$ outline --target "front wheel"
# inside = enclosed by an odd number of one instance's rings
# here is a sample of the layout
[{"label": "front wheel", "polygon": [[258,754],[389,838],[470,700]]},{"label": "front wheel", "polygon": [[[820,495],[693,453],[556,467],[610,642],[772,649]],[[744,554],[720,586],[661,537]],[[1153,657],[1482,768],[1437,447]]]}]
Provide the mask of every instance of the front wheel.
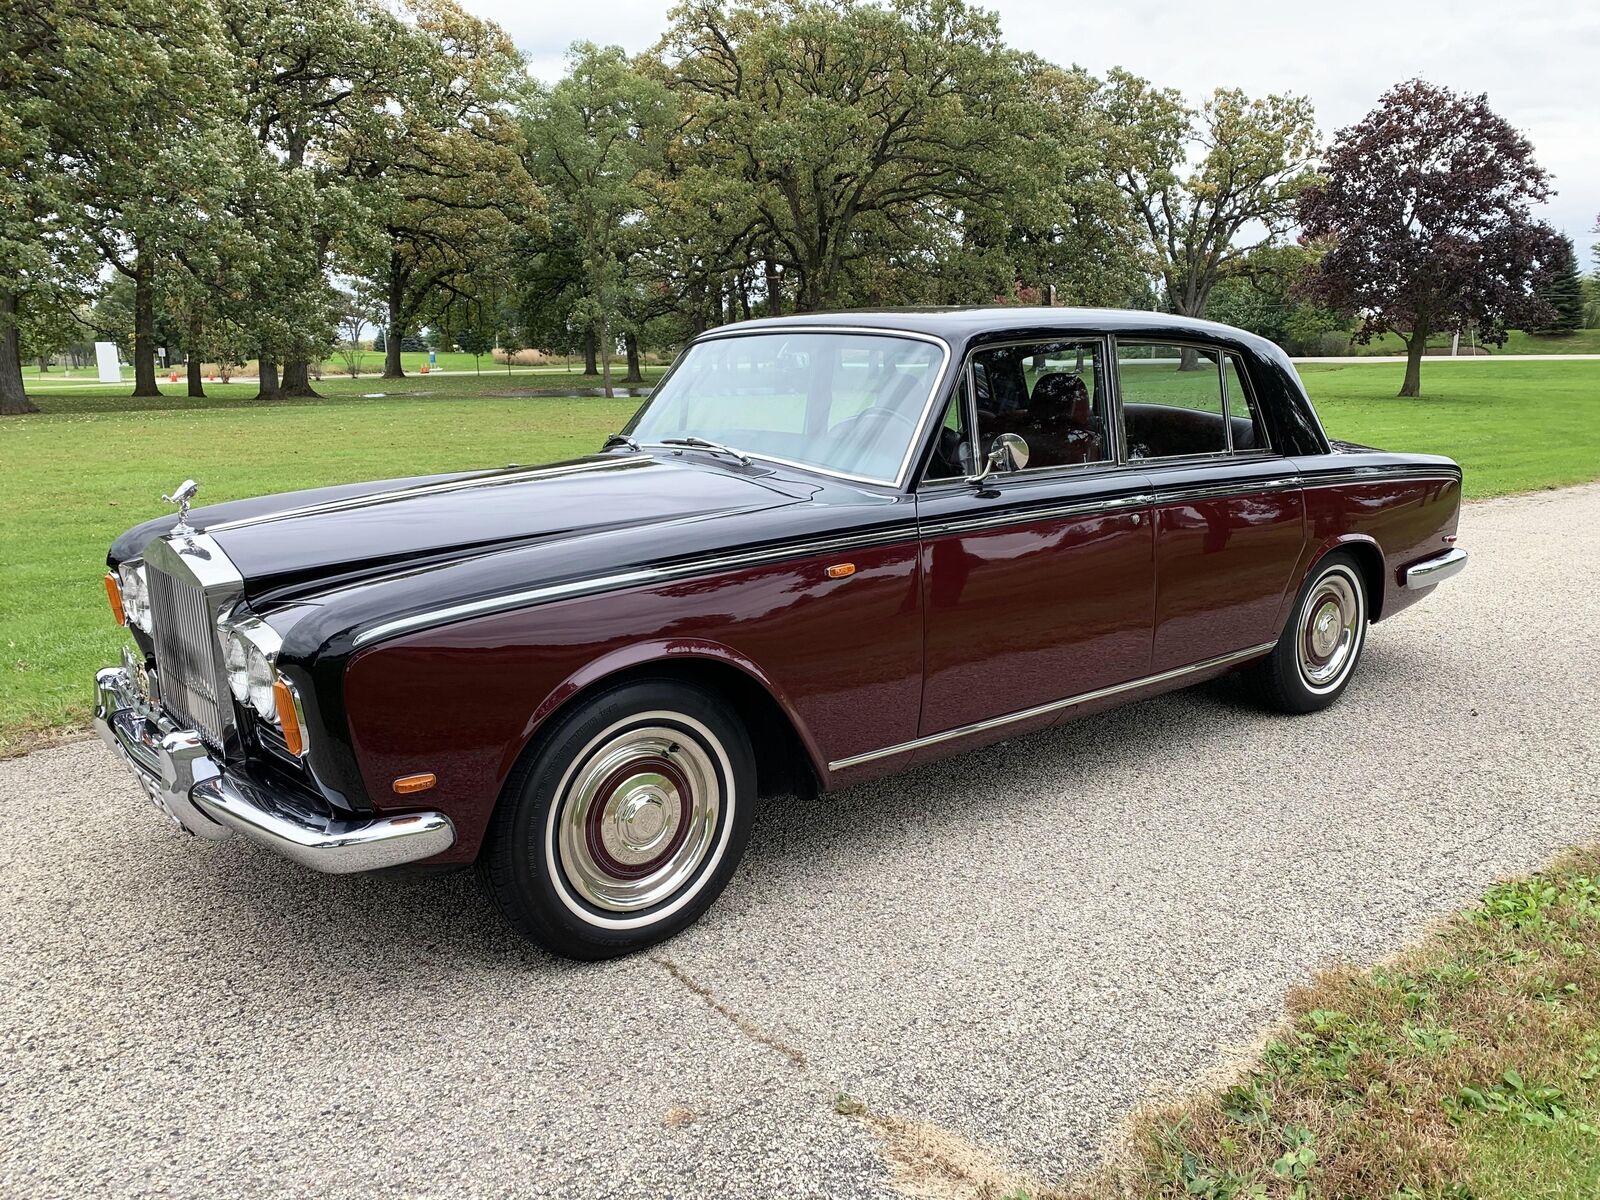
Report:
[{"label": "front wheel", "polygon": [[560,718],[514,772],[492,821],[480,861],[480,876],[506,919],[520,934],[558,954],[592,961],[628,953],[665,939],[700,917],[730,879],[749,837],[755,781],[754,757],[744,725],[711,692],[674,680],[640,680],[605,691]]},{"label": "front wheel", "polygon": [[1359,566],[1348,555],[1337,552],[1321,560],[1301,590],[1290,619],[1272,653],[1248,672],[1255,691],[1268,707],[1299,715],[1319,710],[1333,704],[1347,687],[1364,647],[1369,612],[1366,588]]}]

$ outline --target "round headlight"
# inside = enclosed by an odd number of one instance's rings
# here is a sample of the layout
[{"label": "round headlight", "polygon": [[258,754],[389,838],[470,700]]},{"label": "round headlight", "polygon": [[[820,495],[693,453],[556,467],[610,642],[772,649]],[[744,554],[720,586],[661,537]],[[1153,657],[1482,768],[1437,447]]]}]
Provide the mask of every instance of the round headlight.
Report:
[{"label": "round headlight", "polygon": [[273,691],[275,672],[271,664],[260,648],[252,644],[247,648],[246,661],[246,672],[249,703],[263,719],[275,719],[275,702]]},{"label": "round headlight", "polygon": [[149,593],[143,564],[123,564],[118,569],[118,573],[125,615],[130,623],[147,632],[151,629]]},{"label": "round headlight", "polygon": [[225,653],[225,664],[230,690],[235,699],[242,704],[249,700],[249,683],[247,669],[248,648],[243,638],[238,633],[232,633],[226,638]]}]

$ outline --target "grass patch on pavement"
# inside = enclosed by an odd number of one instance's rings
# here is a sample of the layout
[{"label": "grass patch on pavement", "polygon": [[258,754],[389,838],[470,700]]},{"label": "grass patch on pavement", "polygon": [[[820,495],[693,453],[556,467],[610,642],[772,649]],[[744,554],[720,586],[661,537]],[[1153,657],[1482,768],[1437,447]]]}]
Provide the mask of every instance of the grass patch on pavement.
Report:
[{"label": "grass patch on pavement", "polygon": [[1130,1160],[1070,1194],[1077,1197],[1330,1198],[1385,1200],[1575,1200],[1600,1194],[1600,847],[1573,853],[1543,874],[1498,885],[1419,944],[1378,968],[1329,972],[1290,995],[1290,1020],[1249,1068],[1226,1087],[1142,1116],[1135,1124]]},{"label": "grass patch on pavement", "polygon": [[[347,481],[550,460],[593,450],[638,407],[638,399],[542,394],[553,389],[594,390],[594,377],[498,368],[479,375],[429,375],[398,380],[324,378],[321,399],[257,401],[255,384],[208,384],[206,399],[187,400],[182,385],[163,384],[164,396],[133,401],[124,387],[85,385],[31,392],[42,413],[0,420],[0,638],[0,753],[16,752],[45,732],[84,727],[93,670],[116,659],[124,634],[109,621],[100,579],[106,546],[122,529],[166,510],[158,498],[187,476],[201,480],[204,502]],[[1385,448],[1444,452],[1464,463],[1468,497],[1579,483],[1600,476],[1600,362],[1429,364],[1425,365],[1423,399],[1395,400],[1401,368],[1393,364],[1318,365],[1305,368],[1305,380],[1331,434]]]}]

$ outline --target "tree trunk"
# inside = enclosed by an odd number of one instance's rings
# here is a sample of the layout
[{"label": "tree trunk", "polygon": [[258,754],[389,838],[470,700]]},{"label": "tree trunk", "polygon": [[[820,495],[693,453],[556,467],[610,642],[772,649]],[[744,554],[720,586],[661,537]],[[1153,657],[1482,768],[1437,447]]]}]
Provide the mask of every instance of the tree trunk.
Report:
[{"label": "tree trunk", "polygon": [[638,338],[634,332],[630,331],[624,334],[624,339],[627,361],[627,372],[624,382],[628,384],[639,384],[643,382],[640,362]]},{"label": "tree trunk", "polygon": [[397,379],[405,377],[401,356],[401,336],[398,326],[392,322],[386,329],[385,340],[385,364],[381,377]]},{"label": "tree trunk", "polygon": [[19,302],[18,294],[11,292],[0,292],[0,415],[20,415],[39,411],[28,398],[23,385],[17,317]]},{"label": "tree trunk", "polygon": [[1420,396],[1420,367],[1426,346],[1428,334],[1425,328],[1413,329],[1410,341],[1407,344],[1407,359],[1405,375],[1398,396],[1404,398],[1415,398]]},{"label": "tree trunk", "polygon": [[396,379],[405,378],[401,356],[404,333],[404,290],[405,278],[398,253],[391,253],[387,300],[387,323],[385,337],[385,365],[381,377]]},{"label": "tree trunk", "polygon": [[598,375],[597,356],[597,339],[592,331],[587,331],[584,336],[583,346],[585,364],[584,375]]},{"label": "tree trunk", "polygon": [[205,383],[202,378],[205,373],[200,357],[200,321],[189,322],[189,400],[205,400]]},{"label": "tree trunk", "polygon": [[278,367],[276,360],[265,358],[261,358],[259,365],[259,387],[256,399],[266,399],[275,400],[283,398],[279,383]]},{"label": "tree trunk", "polygon": [[50,360],[45,354],[38,357],[38,369],[41,374],[48,373]]},{"label": "tree trunk", "polygon": [[284,396],[320,398],[320,394],[315,391],[310,381],[309,361],[303,358],[298,358],[285,361],[283,369],[281,391]]},{"label": "tree trunk", "polygon": [[764,261],[765,280],[767,296],[768,316],[783,316],[782,278],[776,262],[769,256]]},{"label": "tree trunk", "polygon": [[601,362],[603,395],[607,398],[614,398],[614,393],[611,372],[612,347],[608,321],[603,314],[600,321],[599,340],[599,350]]},{"label": "tree trunk", "polygon": [[154,295],[150,264],[146,255],[136,249],[137,258],[134,273],[134,356],[135,380],[134,397],[157,397],[161,395],[156,380],[154,332]]},{"label": "tree trunk", "polygon": [[815,282],[817,275],[811,271],[805,271],[800,279],[795,302],[795,312],[806,313],[815,311],[821,307],[820,288]]}]

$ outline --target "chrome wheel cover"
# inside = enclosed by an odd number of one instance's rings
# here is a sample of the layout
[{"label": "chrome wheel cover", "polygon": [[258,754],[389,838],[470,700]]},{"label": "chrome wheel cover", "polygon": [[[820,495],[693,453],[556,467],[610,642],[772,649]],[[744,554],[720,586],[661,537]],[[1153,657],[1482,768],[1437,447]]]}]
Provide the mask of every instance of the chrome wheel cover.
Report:
[{"label": "chrome wheel cover", "polygon": [[1365,631],[1365,598],[1359,581],[1349,569],[1341,565],[1326,571],[1308,591],[1297,618],[1297,665],[1303,683],[1314,693],[1325,693],[1338,687],[1348,675],[1360,650]]},{"label": "chrome wheel cover", "polygon": [[704,727],[695,722],[696,732],[657,723],[634,722],[627,728],[613,727],[589,745],[566,776],[553,813],[554,855],[562,877],[585,903],[605,913],[631,914],[663,904],[694,880],[716,844],[724,806],[723,749]]}]

